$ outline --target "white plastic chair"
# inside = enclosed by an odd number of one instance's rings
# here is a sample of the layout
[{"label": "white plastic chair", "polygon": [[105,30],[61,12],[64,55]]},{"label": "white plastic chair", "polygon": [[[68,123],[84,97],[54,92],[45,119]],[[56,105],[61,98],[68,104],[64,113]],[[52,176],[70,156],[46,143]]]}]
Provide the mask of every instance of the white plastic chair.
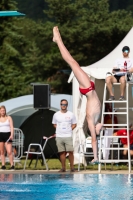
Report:
[{"label": "white plastic chair", "polygon": [[18,158],[19,159],[23,157],[24,142],[24,135],[21,129],[15,128],[14,129],[14,136],[12,144],[13,148],[16,149],[16,154],[14,158],[17,159]]},{"label": "white plastic chair", "polygon": [[[28,155],[26,155],[26,159],[24,165],[24,169],[22,170],[25,170],[26,165],[28,157],[29,157],[29,153],[30,155],[34,154],[32,155],[37,155],[37,156],[41,155],[47,171],[49,170],[48,167],[48,165],[47,165],[44,153],[44,150],[49,139],[53,138],[54,137],[56,136],[54,135],[49,137],[44,136],[43,139],[45,140],[43,146],[41,144],[37,143],[33,143],[29,144],[28,151],[24,152]],[[31,151],[31,147],[32,149],[33,147],[39,149],[36,151]]]},{"label": "white plastic chair", "polygon": [[[116,135],[116,137],[114,136],[113,138],[109,137],[113,135],[113,130],[111,129],[105,129],[105,132],[103,137],[101,138],[103,142],[102,143],[102,153],[103,157],[100,159],[101,163],[104,163],[105,169],[106,171],[106,163],[111,163],[112,167],[113,170],[113,165],[114,163],[118,163],[119,162],[114,160],[118,160],[120,159],[120,144],[119,139]],[[116,148],[114,152],[113,146],[114,147]],[[113,159],[114,161],[112,162]],[[117,155],[117,159],[116,158]]]},{"label": "white plastic chair", "polygon": [[[83,164],[84,162],[84,169],[86,170],[87,163],[86,162],[85,157],[94,157],[93,151],[92,148],[92,142],[91,144],[92,137],[88,136],[90,137],[87,137],[84,143],[85,144],[80,144],[79,149],[79,160],[78,167],[78,171],[80,171],[80,164],[81,162],[80,161],[82,156],[82,159],[84,159],[83,162],[84,160]],[[97,139],[98,153],[99,155],[99,138],[100,140],[99,136]]]},{"label": "white plastic chair", "polygon": [[[120,157],[120,153],[119,146],[120,148],[119,138],[114,136],[113,138],[109,138],[105,136],[112,136],[113,134],[112,130],[110,129],[106,129],[105,132],[104,136],[106,137],[102,138],[103,141],[102,146],[104,148],[113,148],[111,147],[116,146],[119,148],[116,150],[118,157],[118,161]],[[112,160],[114,156],[113,149],[102,149],[103,154],[103,158],[104,160],[108,160],[108,164],[109,162],[110,164],[109,155],[111,156],[111,160]]]},{"label": "white plastic chair", "polygon": [[[117,156],[117,159],[120,160],[120,150],[119,149],[121,145],[121,141],[120,143],[119,138],[115,137],[117,138],[114,137],[113,139],[112,137],[111,146],[115,145],[113,146],[117,146],[118,149],[116,150]],[[112,154],[114,154],[112,151],[111,158],[112,160],[114,156],[115,157],[116,157],[116,156]],[[114,159],[115,159],[116,158],[114,158]]]},{"label": "white plastic chair", "polygon": [[85,144],[80,144],[79,147],[79,160],[78,167],[78,171],[80,171],[80,164],[81,156],[83,160],[84,158],[84,163],[83,161],[84,165],[84,169],[85,168],[87,164],[85,158],[86,157],[94,157],[92,149],[91,138],[92,137],[87,137],[84,143]]}]

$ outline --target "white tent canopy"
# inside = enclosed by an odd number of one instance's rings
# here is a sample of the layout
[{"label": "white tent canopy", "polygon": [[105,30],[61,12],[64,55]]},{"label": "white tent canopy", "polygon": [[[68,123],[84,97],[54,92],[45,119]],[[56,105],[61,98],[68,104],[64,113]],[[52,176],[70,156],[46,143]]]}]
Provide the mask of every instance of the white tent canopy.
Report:
[{"label": "white tent canopy", "polygon": [[[132,41],[133,33],[133,28],[131,28],[131,29],[126,36],[121,42],[113,51],[103,58],[97,62],[93,64],[86,67],[82,67],[82,68],[88,75],[94,82],[95,80],[96,87],[96,91],[98,94],[99,98],[101,101],[102,103],[103,96],[103,92],[106,74],[107,72],[111,72],[114,65],[116,59],[122,57],[122,48],[125,46],[129,46],[130,48],[130,57],[133,58],[133,43],[130,41]],[[80,94],[79,91],[79,85],[73,73],[74,72],[72,72],[69,78],[68,82],[71,82],[72,80],[73,86],[73,111],[75,114],[78,120],[78,124],[77,128],[74,132],[74,151],[75,157],[74,155],[75,160],[74,163],[76,164],[78,161],[78,151],[79,143],[82,143],[85,139],[85,135],[83,129],[84,125],[84,121],[86,113],[85,108],[86,110],[86,97]],[[132,97],[132,93],[130,99],[131,102]],[[118,88],[117,90],[119,94],[119,92]]]}]

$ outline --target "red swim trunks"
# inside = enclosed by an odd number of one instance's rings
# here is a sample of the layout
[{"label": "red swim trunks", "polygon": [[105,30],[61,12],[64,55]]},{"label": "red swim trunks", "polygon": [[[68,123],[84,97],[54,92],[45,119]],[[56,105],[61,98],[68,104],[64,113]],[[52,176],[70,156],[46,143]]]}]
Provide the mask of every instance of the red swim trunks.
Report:
[{"label": "red swim trunks", "polygon": [[85,95],[87,93],[93,90],[95,90],[95,85],[93,81],[90,81],[91,85],[90,87],[85,89],[79,88],[81,94]]}]

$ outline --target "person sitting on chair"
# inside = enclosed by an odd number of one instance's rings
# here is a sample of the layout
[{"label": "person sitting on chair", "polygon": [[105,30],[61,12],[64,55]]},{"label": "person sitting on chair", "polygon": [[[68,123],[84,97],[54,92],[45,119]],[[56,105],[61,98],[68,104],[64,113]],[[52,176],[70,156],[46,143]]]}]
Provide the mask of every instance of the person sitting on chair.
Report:
[{"label": "person sitting on chair", "polygon": [[[133,71],[133,61],[130,57],[129,59],[130,48],[128,46],[124,46],[122,49],[122,51],[123,57],[116,60],[114,67],[111,74],[109,71],[107,74],[106,81],[107,86],[110,96],[109,101],[115,100],[114,94],[112,90],[113,83],[121,83],[120,86],[120,96],[119,100],[122,101],[124,100],[125,89],[126,85],[125,74],[128,72],[132,73]],[[112,75],[113,72],[114,75]]]},{"label": "person sitting on chair", "polygon": [[[130,155],[133,156],[133,130],[131,130],[129,131],[130,137]],[[119,130],[112,135],[116,136],[127,136],[127,130],[125,129],[121,129],[123,130]],[[128,145],[127,138],[120,138],[121,143],[123,144],[123,148],[128,148]],[[126,149],[124,149],[123,152],[124,158],[127,157],[128,150]],[[130,127],[131,129],[131,126]]]}]

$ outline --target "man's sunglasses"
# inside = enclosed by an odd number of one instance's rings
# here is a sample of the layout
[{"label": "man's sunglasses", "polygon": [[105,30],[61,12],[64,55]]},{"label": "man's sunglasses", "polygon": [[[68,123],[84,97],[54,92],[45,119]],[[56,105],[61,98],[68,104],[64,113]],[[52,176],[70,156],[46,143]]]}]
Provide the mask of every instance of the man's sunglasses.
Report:
[{"label": "man's sunglasses", "polygon": [[61,104],[61,106],[67,106],[69,104]]},{"label": "man's sunglasses", "polygon": [[130,52],[128,50],[124,50],[123,53],[125,52],[126,53]]}]

